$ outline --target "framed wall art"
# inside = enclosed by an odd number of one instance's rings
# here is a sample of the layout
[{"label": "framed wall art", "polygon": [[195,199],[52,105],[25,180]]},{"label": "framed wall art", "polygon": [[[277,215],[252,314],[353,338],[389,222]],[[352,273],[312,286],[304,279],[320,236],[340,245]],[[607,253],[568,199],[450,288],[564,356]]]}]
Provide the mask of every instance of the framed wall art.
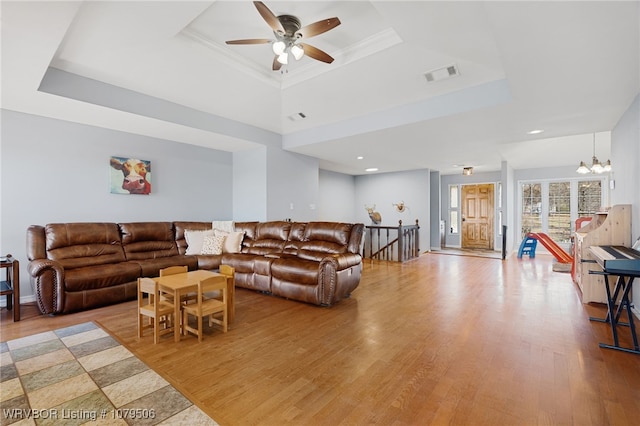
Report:
[{"label": "framed wall art", "polygon": [[111,156],[110,161],[110,192],[116,194],[138,194],[147,195],[151,193],[151,162],[147,160],[143,160],[131,158]]}]

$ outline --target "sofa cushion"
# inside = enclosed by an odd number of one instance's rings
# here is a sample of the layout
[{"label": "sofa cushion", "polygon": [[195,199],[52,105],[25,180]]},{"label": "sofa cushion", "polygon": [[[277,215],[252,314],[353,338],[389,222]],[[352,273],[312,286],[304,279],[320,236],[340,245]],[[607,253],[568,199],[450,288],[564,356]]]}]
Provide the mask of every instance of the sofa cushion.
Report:
[{"label": "sofa cushion", "polygon": [[109,287],[129,282],[135,282],[140,275],[141,269],[138,264],[131,262],[122,262],[117,264],[97,265],[71,269],[65,269],[65,289],[71,292],[96,289]]},{"label": "sofa cushion", "polygon": [[304,241],[313,241],[315,240],[333,243],[339,246],[344,246],[346,247],[349,242],[352,225],[354,224],[334,222],[309,222],[305,228],[304,237]]},{"label": "sofa cushion", "polygon": [[204,242],[206,237],[214,237],[214,230],[190,230],[188,229],[184,231],[184,236],[187,243],[187,247],[185,253],[187,255],[194,255],[203,253],[203,248]]},{"label": "sofa cushion", "polygon": [[206,255],[196,255],[197,261],[197,269],[215,270],[219,268],[222,263],[222,254],[218,255]]},{"label": "sofa cushion", "polygon": [[162,269],[173,266],[187,266],[188,270],[194,270],[198,268],[198,261],[196,256],[176,255],[174,256],[130,261],[133,263],[137,263],[141,270],[141,277],[159,277],[159,270]]},{"label": "sofa cushion", "polygon": [[317,285],[320,271],[319,262],[297,258],[286,257],[288,258],[274,259],[271,265],[271,271],[272,277],[281,281],[290,282],[294,282],[301,285]]},{"label": "sofa cushion", "polygon": [[212,223],[210,222],[177,221],[173,223],[176,244],[178,248],[179,254],[186,254],[187,244],[185,237],[185,230],[212,230]]},{"label": "sofa cushion", "polygon": [[123,223],[119,224],[120,229],[122,236],[122,243],[127,260],[136,260],[153,259],[176,256],[179,255],[174,237],[173,228],[171,222],[140,222],[136,223]]},{"label": "sofa cushion", "polygon": [[285,245],[283,252],[287,254],[291,254],[296,255],[301,245],[304,240],[305,235],[304,234],[306,226],[306,223],[302,222],[297,222],[292,224],[288,239]]},{"label": "sofa cushion", "polygon": [[240,231],[228,232],[221,231],[216,229],[215,232],[215,236],[223,238],[222,253],[240,253],[242,250],[242,244],[244,236],[244,232]]},{"label": "sofa cushion", "polygon": [[68,223],[64,224],[49,224],[44,227],[47,258],[58,261],[66,269],[79,268],[96,265],[101,265],[122,262],[126,260],[124,251],[120,242],[120,236],[117,224],[113,223]]},{"label": "sofa cushion", "polygon": [[204,238],[200,254],[214,255],[218,255],[222,254],[223,250],[223,246],[225,239],[225,237],[221,235],[209,235]]},{"label": "sofa cushion", "polygon": [[250,247],[248,247],[246,251],[247,253],[264,255],[269,254],[277,254],[282,253],[289,237],[289,232],[292,225],[290,222],[280,221],[273,221],[271,222],[260,223],[256,228],[256,234]]},{"label": "sofa cushion", "polygon": [[260,222],[235,222],[234,225],[236,231],[244,232],[244,236],[242,246],[242,252],[247,252],[250,247],[251,247],[256,236],[256,229],[259,223]]}]

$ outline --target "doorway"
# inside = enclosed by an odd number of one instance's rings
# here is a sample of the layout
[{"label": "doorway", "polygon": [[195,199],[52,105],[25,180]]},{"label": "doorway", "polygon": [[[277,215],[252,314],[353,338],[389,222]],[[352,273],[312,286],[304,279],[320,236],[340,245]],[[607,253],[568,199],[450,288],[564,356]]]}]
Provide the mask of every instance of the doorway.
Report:
[{"label": "doorway", "polygon": [[462,185],[461,192],[462,221],[461,228],[461,247],[464,249],[479,249],[494,250],[494,184],[473,184],[471,185]]}]

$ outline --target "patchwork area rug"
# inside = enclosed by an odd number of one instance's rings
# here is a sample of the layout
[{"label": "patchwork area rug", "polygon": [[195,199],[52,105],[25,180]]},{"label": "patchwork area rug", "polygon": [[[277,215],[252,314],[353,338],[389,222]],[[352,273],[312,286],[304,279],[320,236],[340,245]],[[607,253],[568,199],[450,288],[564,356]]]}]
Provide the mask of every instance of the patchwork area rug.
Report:
[{"label": "patchwork area rug", "polygon": [[73,326],[0,343],[0,424],[54,424],[77,425],[81,424],[130,425],[172,425],[176,424],[193,425],[218,425],[214,421],[161,377],[93,322]]}]

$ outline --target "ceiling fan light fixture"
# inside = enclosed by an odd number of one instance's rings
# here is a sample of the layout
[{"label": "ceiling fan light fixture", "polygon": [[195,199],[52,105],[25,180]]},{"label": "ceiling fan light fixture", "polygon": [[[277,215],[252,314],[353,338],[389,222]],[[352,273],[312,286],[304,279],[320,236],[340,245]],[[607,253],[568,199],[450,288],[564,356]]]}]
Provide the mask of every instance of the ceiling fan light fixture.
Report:
[{"label": "ceiling fan light fixture", "polygon": [[304,55],[304,50],[301,46],[294,44],[290,49],[290,51],[296,60],[300,60]]},{"label": "ceiling fan light fixture", "polygon": [[286,14],[276,15],[261,1],[253,1],[254,5],[261,16],[274,33],[275,40],[254,38],[250,39],[227,40],[225,44],[238,45],[271,44],[272,50],[275,55],[272,65],[272,71],[280,71],[282,65],[288,64],[288,53],[292,53],[296,61],[305,56],[315,60],[329,64],[335,59],[317,47],[304,43],[296,44],[302,39],[306,39],[320,35],[336,27],[341,24],[339,18],[335,17],[325,19],[303,26],[296,16]]},{"label": "ceiling fan light fixture", "polygon": [[285,52],[286,46],[285,42],[281,41],[277,41],[272,44],[272,49],[274,53],[274,54],[279,56],[283,54]]},{"label": "ceiling fan light fixture", "polygon": [[288,54],[285,52],[284,52],[278,56],[277,60],[280,64],[284,65],[288,64]]}]

